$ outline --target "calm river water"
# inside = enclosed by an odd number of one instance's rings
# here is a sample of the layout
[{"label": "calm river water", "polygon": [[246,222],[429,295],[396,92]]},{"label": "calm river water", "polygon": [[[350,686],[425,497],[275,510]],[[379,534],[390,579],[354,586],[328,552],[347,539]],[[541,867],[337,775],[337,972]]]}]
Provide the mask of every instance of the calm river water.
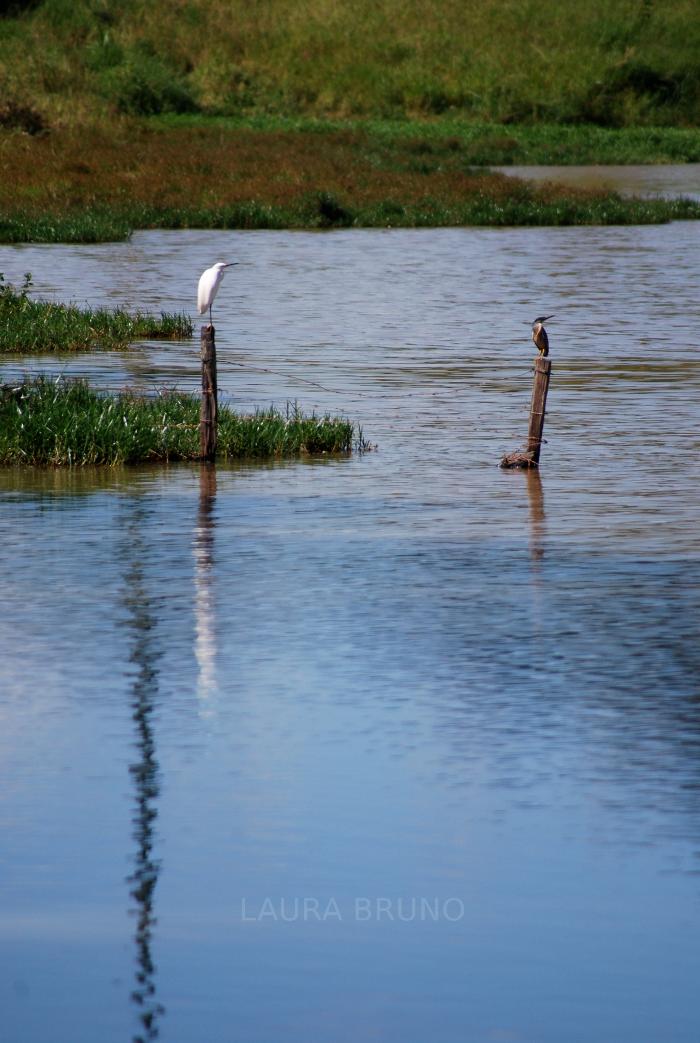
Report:
[{"label": "calm river water", "polygon": [[[127,245],[2,248],[0,268],[13,283],[31,270],[37,294],[63,300],[191,312],[198,274],[219,257],[242,262],[223,281],[214,309],[222,391],[240,409],[297,400],[305,409],[348,413],[377,450],[353,457],[253,466],[141,468],[96,472],[0,471],[0,543],[5,594],[0,619],[0,1000],[1,1038],[9,1043],[88,1043],[160,1038],[171,1043],[695,1043],[700,1037],[700,645],[700,470],[700,223],[658,227],[551,229],[136,234]],[[197,341],[66,360],[10,359],[0,366],[0,380],[25,371],[84,372],[103,387],[198,386]],[[548,313],[553,371],[540,474],[501,472],[499,457],[523,444],[534,359],[528,323]]]}]

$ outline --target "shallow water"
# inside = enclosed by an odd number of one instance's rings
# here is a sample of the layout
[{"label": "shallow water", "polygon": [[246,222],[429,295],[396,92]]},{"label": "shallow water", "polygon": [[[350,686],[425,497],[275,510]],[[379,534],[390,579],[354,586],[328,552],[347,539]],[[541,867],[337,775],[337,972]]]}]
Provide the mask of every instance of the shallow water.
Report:
[{"label": "shallow water", "polygon": [[[298,399],[304,408],[349,413],[378,450],[351,458],[205,470],[195,466],[91,472],[0,471],[4,609],[0,614],[2,891],[0,1004],[8,1040],[29,1043],[160,1038],[175,1041],[472,1041],[694,1043],[699,1034],[700,818],[698,448],[700,225],[685,223],[653,228],[139,234],[127,245],[4,248],[0,269],[15,283],[30,269],[40,295],[171,311],[190,304],[198,273],[218,256],[243,262],[223,282],[214,310],[222,391],[241,409]],[[102,386],[198,385],[196,342],[64,360],[10,360],[2,365],[3,381],[27,369],[86,373]],[[530,320],[550,311],[553,373],[540,474],[502,472],[497,461],[524,441],[531,383]]]},{"label": "shallow water", "polygon": [[508,175],[537,180],[550,180],[585,188],[608,188],[626,195],[683,197],[700,199],[700,163],[689,163],[677,165],[612,165],[554,166],[550,165],[497,167],[493,168]]}]

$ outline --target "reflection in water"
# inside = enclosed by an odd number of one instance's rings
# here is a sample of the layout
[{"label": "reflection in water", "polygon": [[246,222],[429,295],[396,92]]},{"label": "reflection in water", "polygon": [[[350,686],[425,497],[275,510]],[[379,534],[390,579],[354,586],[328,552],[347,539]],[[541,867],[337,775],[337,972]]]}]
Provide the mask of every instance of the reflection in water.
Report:
[{"label": "reflection in water", "polygon": [[[381,451],[336,463],[134,469],[0,474],[6,597],[0,691],[2,874],[16,881],[9,897],[30,910],[6,948],[33,992],[26,1002],[0,979],[0,1006],[6,1038],[31,1043],[165,1037],[185,1043],[229,1037],[256,1043],[370,1039],[425,1043],[440,1019],[440,1043],[487,1039],[697,1043],[700,1012],[689,1004],[697,961],[700,812],[700,569],[697,464],[699,222],[654,228],[351,230],[335,234],[237,233],[246,308],[228,294],[221,315],[236,339],[236,409],[284,403],[295,384],[266,370],[306,379],[303,406],[355,416]],[[144,285],[158,306],[178,310],[191,291],[191,275],[230,247],[230,233],[137,233],[131,246],[21,247],[14,264],[45,273],[45,287],[67,300],[79,284],[97,305],[110,286]],[[461,896],[466,917],[455,924],[344,921],[242,924],[238,896],[283,896]],[[566,317],[553,347],[558,363],[541,472],[507,474],[495,463],[526,429],[532,304]],[[106,939],[101,991],[91,944],[57,977],[47,944],[72,894],[123,929],[124,905],[135,910],[134,999],[113,990],[125,957],[113,933]],[[191,344],[157,344],[40,365],[81,367],[101,386],[196,386],[199,361]],[[106,888],[115,864],[92,841],[111,796],[115,821],[123,821],[123,786],[109,776],[75,828],[76,795],[96,773],[90,755],[108,744],[132,767],[130,883],[109,908]],[[465,334],[486,310],[498,315],[498,360],[465,349]],[[115,734],[112,705],[129,706],[129,735]],[[168,887],[157,864],[168,813]],[[591,308],[611,317],[604,339],[590,322]],[[193,722],[192,697],[199,690],[197,708],[217,715]],[[62,1008],[71,1027],[61,1034],[51,1022]],[[104,676],[112,694],[95,701],[95,684]],[[180,995],[164,1016],[155,999]],[[222,328],[221,361],[235,357]],[[154,927],[156,903],[169,935]]]},{"label": "reflection in water", "polygon": [[534,635],[540,638],[543,634],[547,623],[546,610],[543,606],[543,587],[542,564],[544,556],[544,543],[546,536],[546,527],[543,491],[539,468],[528,468],[523,472],[526,477],[528,501],[529,505],[531,574],[532,578],[532,615]]},{"label": "reflection in water", "polygon": [[214,610],[212,584],[212,555],[214,536],[213,512],[216,496],[216,465],[203,463],[200,472],[200,494],[197,526],[195,530],[193,550],[195,565],[195,655],[198,667],[197,696],[203,702],[217,691],[215,665],[217,652],[214,622]]},{"label": "reflection in water", "polygon": [[157,1038],[159,1032],[158,1021],[165,1009],[155,998],[155,967],[151,953],[152,931],[155,924],[154,897],[160,866],[153,854],[155,835],[154,824],[157,817],[156,800],[159,794],[159,767],[156,755],[153,719],[158,688],[158,670],[155,664],[160,655],[153,643],[156,614],[149,601],[143,574],[143,512],[138,506],[127,530],[131,566],[126,574],[127,591],[126,602],[129,613],[128,626],[133,638],[133,648],[130,661],[136,669],[132,686],[132,719],[135,725],[138,759],[129,767],[135,785],[134,838],[137,843],[134,872],[127,880],[132,886],[131,894],[136,904],[137,927],[135,936],[137,959],[136,984],[130,996],[138,1007],[141,1030],[132,1043],[140,1043]]},{"label": "reflection in water", "polygon": [[542,484],[539,469],[532,468],[525,471],[529,504],[530,520],[530,545],[531,557],[534,565],[541,560],[544,554],[544,540],[546,535],[544,502]]}]

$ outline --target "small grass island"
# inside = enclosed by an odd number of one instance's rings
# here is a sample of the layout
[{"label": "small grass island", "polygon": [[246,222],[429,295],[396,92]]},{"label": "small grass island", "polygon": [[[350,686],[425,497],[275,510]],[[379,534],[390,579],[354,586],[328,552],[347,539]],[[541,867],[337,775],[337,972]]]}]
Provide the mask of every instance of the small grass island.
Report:
[{"label": "small grass island", "polygon": [[[199,437],[200,397],[179,391],[165,391],[149,396],[126,390],[117,394],[106,394],[92,388],[84,380],[53,379],[41,376],[0,386],[0,465],[61,466],[115,465],[151,462],[193,461],[200,458]],[[218,458],[225,461],[303,456],[307,454],[347,454],[356,443],[362,445],[361,431],[356,441],[354,425],[346,418],[306,415],[295,405],[284,412],[272,408],[241,416],[225,405],[218,406]]]},{"label": "small grass island", "polygon": [[86,351],[96,348],[105,350],[125,348],[135,340],[180,340],[192,338],[194,325],[186,314],[161,312],[160,316],[142,312],[129,313],[123,309],[93,309],[33,299],[29,295],[32,283],[31,273],[26,272],[23,285],[19,290],[6,282],[0,272],[0,354],[7,353],[35,354],[61,352]]},{"label": "small grass island", "polygon": [[[42,375],[0,385],[0,465],[65,466],[108,465],[195,460],[200,458],[200,396],[171,389],[148,395],[129,390],[108,394],[92,388],[86,380],[55,379]],[[131,314],[121,309],[92,309],[31,299],[31,273],[27,273],[19,291],[0,278],[0,353],[35,354],[125,348],[138,339],[191,339],[194,330],[186,314]],[[225,405],[219,405],[217,458],[224,460],[290,457],[308,454],[340,454],[367,447],[348,419],[328,416],[305,415],[296,404],[283,411],[271,408],[242,416]]]}]

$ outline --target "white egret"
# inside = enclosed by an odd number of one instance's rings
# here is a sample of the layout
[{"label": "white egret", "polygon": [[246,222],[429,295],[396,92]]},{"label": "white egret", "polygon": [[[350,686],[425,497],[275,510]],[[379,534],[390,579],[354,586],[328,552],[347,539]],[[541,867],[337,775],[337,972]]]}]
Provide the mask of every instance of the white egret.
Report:
[{"label": "white egret", "polygon": [[210,325],[212,324],[212,305],[224,274],[225,269],[237,263],[237,262],[226,263],[221,261],[216,263],[211,267],[204,271],[199,280],[198,287],[198,296],[197,301],[199,313],[204,314],[208,308]]}]

